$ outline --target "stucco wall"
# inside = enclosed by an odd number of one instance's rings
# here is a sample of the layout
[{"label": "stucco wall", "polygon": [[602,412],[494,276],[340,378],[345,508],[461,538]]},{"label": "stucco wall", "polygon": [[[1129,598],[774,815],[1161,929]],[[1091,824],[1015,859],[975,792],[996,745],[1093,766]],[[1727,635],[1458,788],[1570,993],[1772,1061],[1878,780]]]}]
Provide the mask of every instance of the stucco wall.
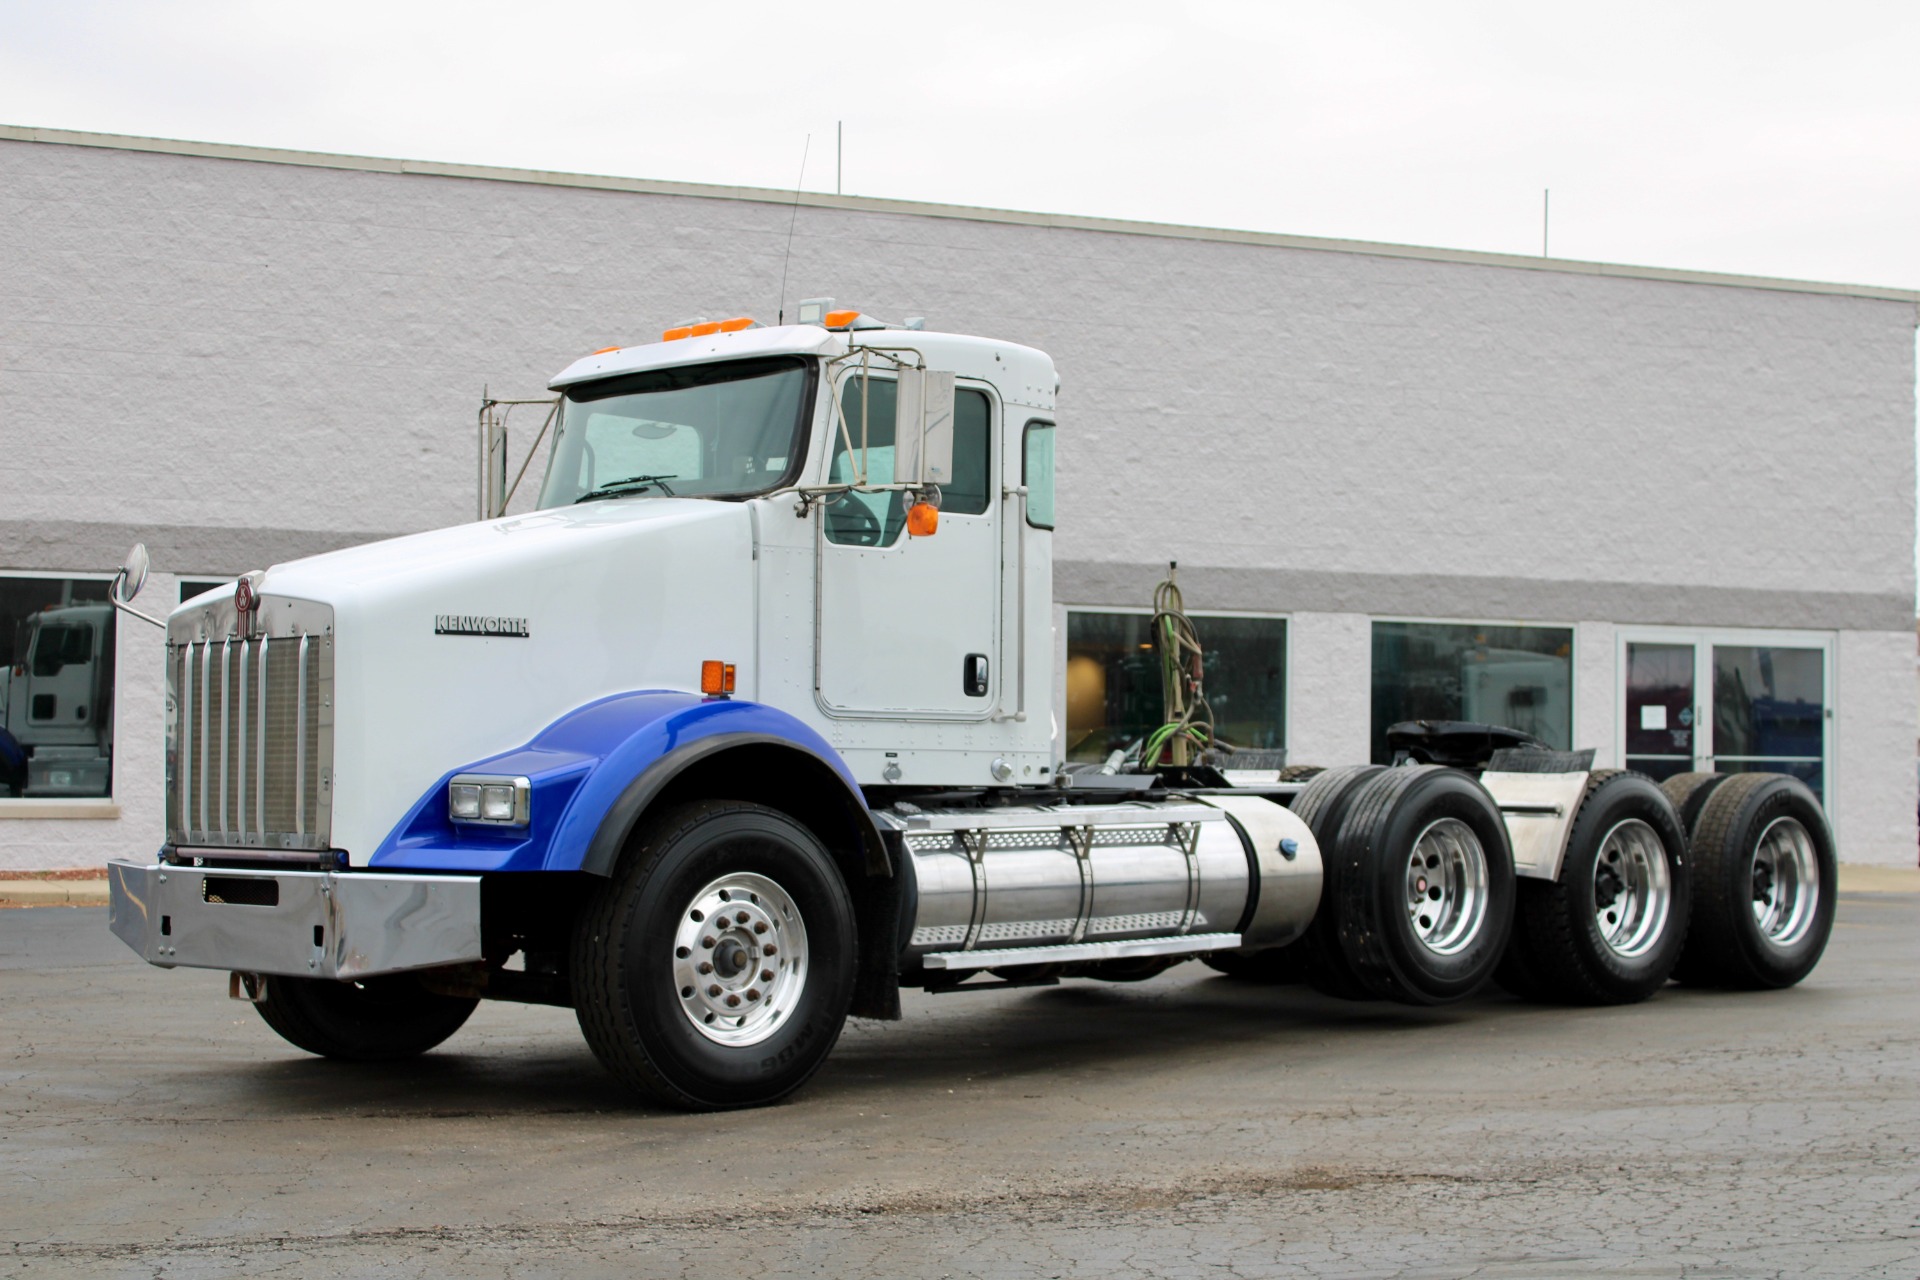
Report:
[{"label": "stucco wall", "polygon": [[[1914,605],[1913,306],[1911,302],[851,209],[325,168],[0,140],[0,431],[0,568],[108,569],[133,537],[148,540],[162,569],[227,573],[348,542],[470,518],[478,393],[540,394],[546,377],[587,349],[651,338],[663,324],[693,315],[774,317],[783,271],[788,300],[827,293],[878,314],[1026,341],[1052,352],[1063,373],[1057,597],[1072,603],[1142,603],[1167,558],[1180,559],[1189,605],[1296,614],[1291,695],[1295,758],[1358,759],[1366,751],[1367,615],[1582,622],[1577,700],[1582,739],[1612,741],[1611,623],[1796,627],[1840,631],[1838,803],[1856,850],[1913,851],[1913,709],[1909,645]],[[0,829],[0,866],[95,859],[108,844],[149,848],[158,836],[158,640],[122,636],[120,823],[9,822]]]}]

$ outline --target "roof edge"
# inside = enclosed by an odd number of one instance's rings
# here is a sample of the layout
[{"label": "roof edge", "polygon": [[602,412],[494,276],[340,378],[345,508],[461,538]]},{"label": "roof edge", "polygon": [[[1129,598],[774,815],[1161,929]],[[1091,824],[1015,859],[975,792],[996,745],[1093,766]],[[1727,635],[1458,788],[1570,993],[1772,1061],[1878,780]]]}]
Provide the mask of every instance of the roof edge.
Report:
[{"label": "roof edge", "polygon": [[1920,309],[1920,290],[1812,281],[1318,237],[879,198],[400,159],[166,139],[0,124],[0,140],[121,150],[249,162],[726,200],[994,223],[1499,267],[1514,269],[1838,296],[1909,303]]}]

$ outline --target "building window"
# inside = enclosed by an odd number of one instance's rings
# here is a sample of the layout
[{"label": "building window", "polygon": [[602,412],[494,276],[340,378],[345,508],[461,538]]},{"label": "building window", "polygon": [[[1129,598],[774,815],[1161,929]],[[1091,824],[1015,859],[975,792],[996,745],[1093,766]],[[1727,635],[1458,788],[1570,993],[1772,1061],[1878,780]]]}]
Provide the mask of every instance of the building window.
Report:
[{"label": "building window", "polygon": [[51,798],[105,797],[111,794],[115,619],[105,579],[0,575],[0,797]]},{"label": "building window", "polygon": [[232,578],[218,579],[183,579],[178,580],[179,602],[183,603],[199,595],[222,588],[232,589],[237,579]]},{"label": "building window", "polygon": [[[1162,723],[1161,685],[1150,638],[1150,614],[1072,611],[1068,617],[1066,756],[1069,761],[1103,761],[1114,751],[1135,749],[1146,734]],[[1277,753],[1285,745],[1287,623],[1279,618],[1191,615],[1204,650],[1204,691],[1213,713],[1217,739],[1238,749]]]},{"label": "building window", "polygon": [[1391,763],[1385,730],[1394,723],[1419,719],[1472,721],[1509,727],[1528,733],[1561,750],[1571,746],[1573,631],[1569,628],[1399,622],[1373,623],[1371,754],[1375,763]]}]

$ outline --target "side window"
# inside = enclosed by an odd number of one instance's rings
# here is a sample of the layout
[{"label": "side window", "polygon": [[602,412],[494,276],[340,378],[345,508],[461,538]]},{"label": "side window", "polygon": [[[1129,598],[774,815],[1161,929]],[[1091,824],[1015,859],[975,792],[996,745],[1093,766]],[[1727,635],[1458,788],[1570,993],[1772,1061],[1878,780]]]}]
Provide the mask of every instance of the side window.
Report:
[{"label": "side window", "polygon": [[[858,376],[844,380],[839,391],[848,434],[842,437],[835,423],[835,449],[828,475],[828,483],[851,483],[858,476],[858,458],[862,448],[863,401],[866,415],[865,448],[867,481],[873,485],[894,483],[894,422],[896,410],[896,385],[891,379],[871,378],[863,392]],[[993,496],[991,442],[991,406],[987,394],[977,389],[959,388],[955,397],[953,481],[943,489],[941,506],[943,514],[978,515],[987,512]],[[892,546],[905,524],[905,495],[896,493],[848,494],[826,508],[828,541],[845,545]]]},{"label": "side window", "polygon": [[956,393],[953,474],[953,479],[942,495],[942,513],[978,515],[987,512],[993,493],[991,458],[991,416],[989,400],[985,392],[961,387]]},{"label": "side window", "polygon": [[1027,488],[1026,509],[1027,522],[1034,527],[1052,530],[1055,523],[1055,483],[1054,424],[1036,421],[1028,424],[1024,433],[1022,483]]}]

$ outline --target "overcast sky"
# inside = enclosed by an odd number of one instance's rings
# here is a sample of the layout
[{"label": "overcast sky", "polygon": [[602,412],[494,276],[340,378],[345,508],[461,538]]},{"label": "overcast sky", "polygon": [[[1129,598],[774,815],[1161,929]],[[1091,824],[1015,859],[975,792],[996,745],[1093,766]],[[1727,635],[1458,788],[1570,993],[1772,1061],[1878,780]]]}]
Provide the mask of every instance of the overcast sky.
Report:
[{"label": "overcast sky", "polygon": [[773,188],[804,186],[834,190],[836,121],[846,122],[844,189],[852,194],[1531,254],[1541,252],[1542,189],[1551,188],[1553,256],[1920,288],[1920,4],[1912,0],[1546,3],[1460,2],[1132,4],[1120,0],[810,5],[795,3],[516,3],[340,0],[300,5],[211,0],[0,0],[0,123]]}]

